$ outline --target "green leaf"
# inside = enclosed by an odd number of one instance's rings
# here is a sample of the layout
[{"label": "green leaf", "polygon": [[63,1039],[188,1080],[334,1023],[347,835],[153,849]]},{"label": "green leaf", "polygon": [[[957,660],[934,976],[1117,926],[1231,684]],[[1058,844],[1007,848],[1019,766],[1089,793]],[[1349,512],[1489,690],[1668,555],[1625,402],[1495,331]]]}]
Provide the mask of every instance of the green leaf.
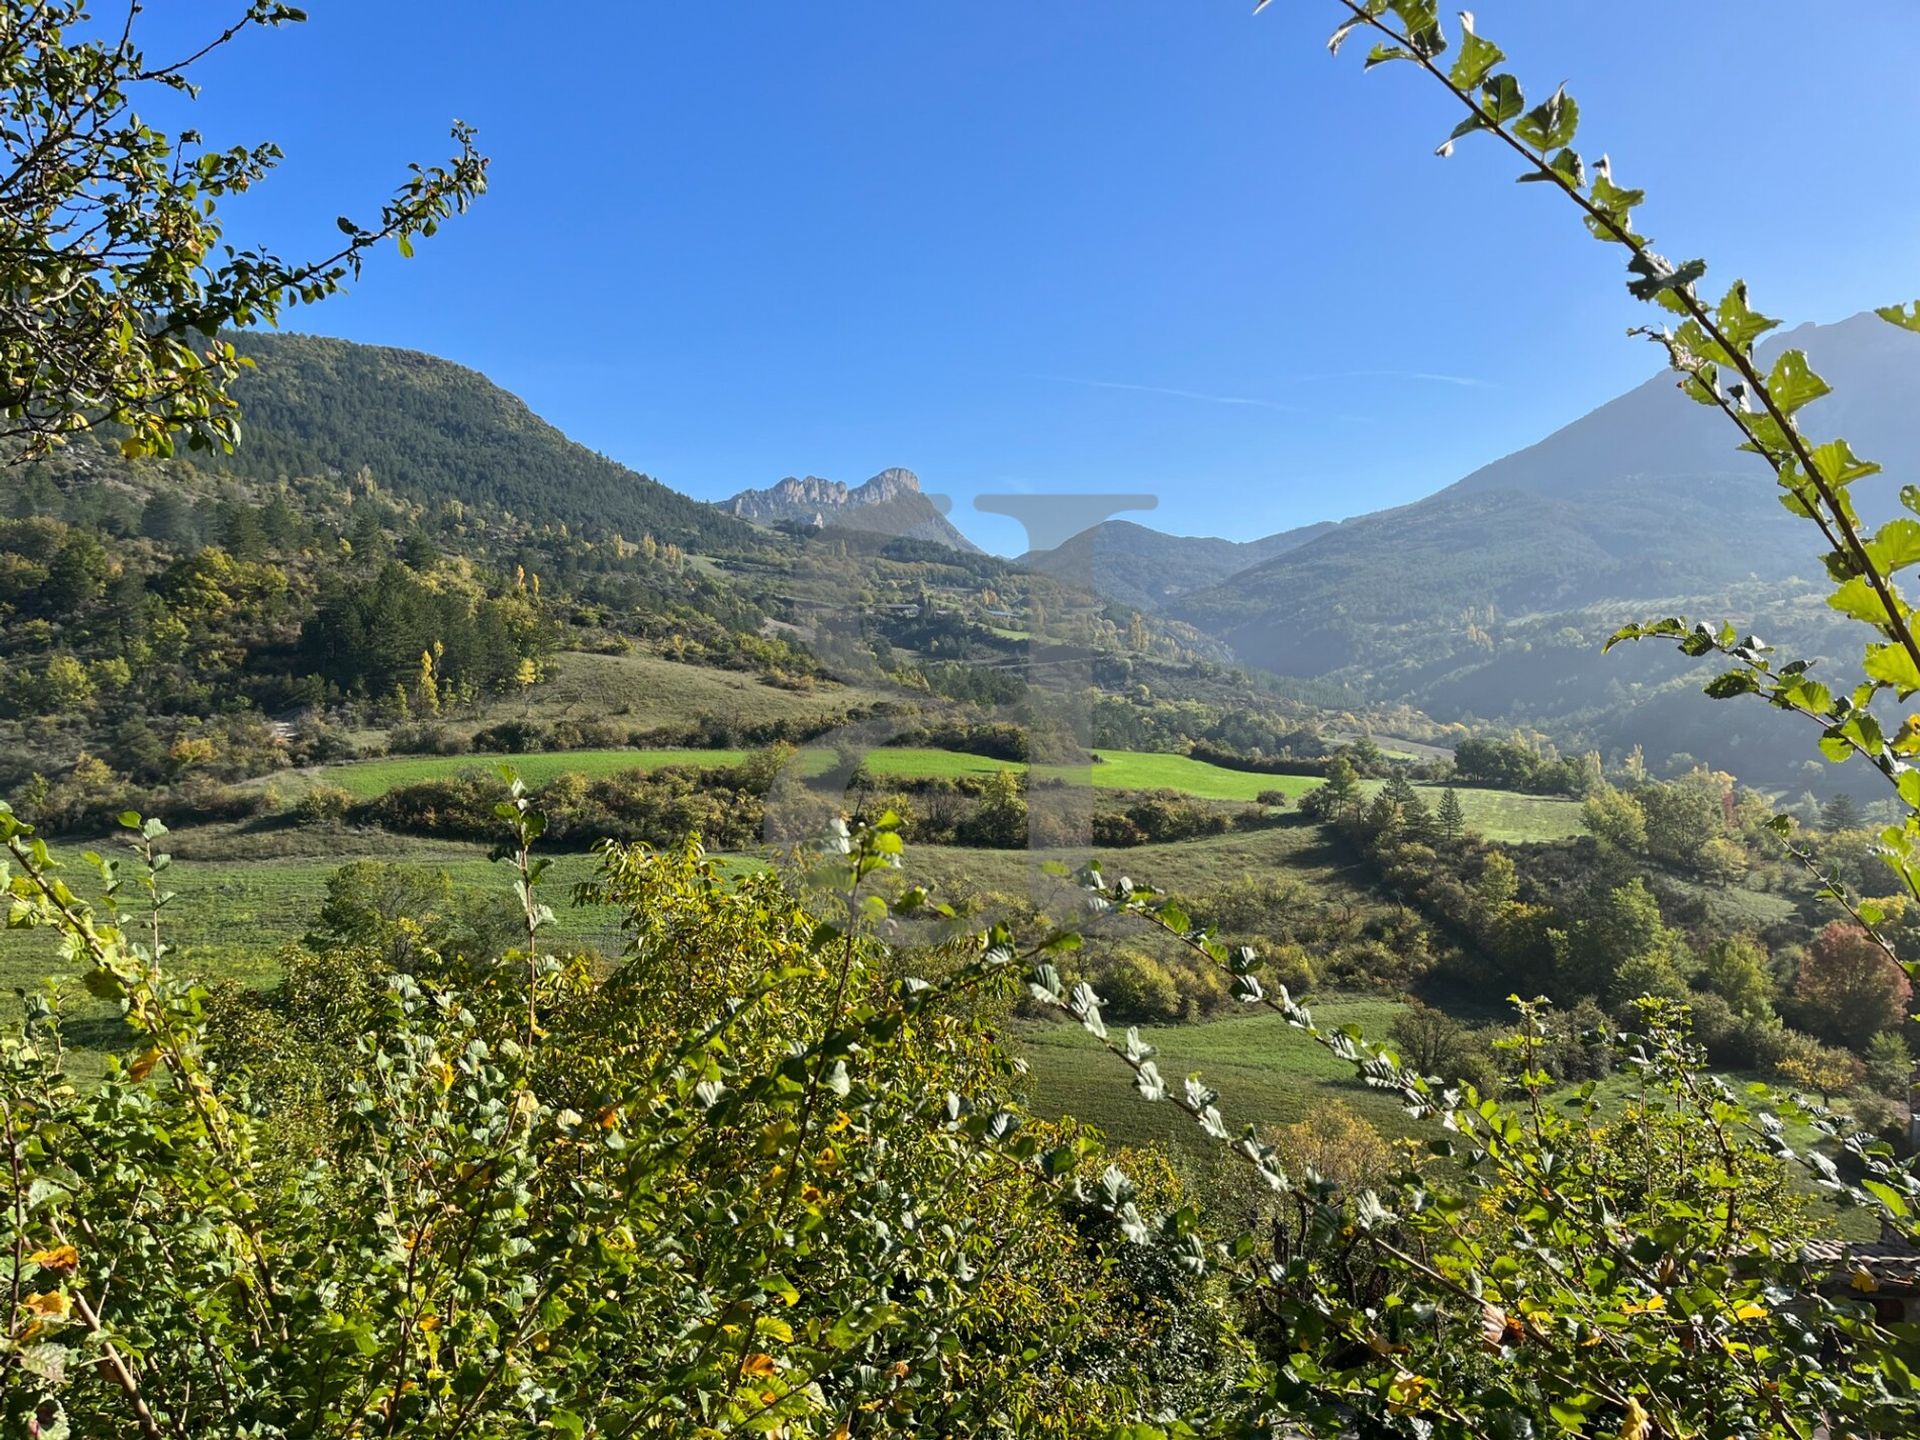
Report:
[{"label": "green leaf", "polygon": [[[1327,42],[1329,54],[1337,56],[1349,33],[1366,23],[1362,18],[1355,17],[1349,19],[1336,28]],[[1256,15],[1268,0],[1260,0],[1255,10]]]},{"label": "green leaf", "polygon": [[1704,688],[1704,693],[1712,699],[1725,699],[1744,694],[1758,693],[1762,687],[1758,678],[1752,671],[1741,669],[1726,672],[1714,678]]},{"label": "green leaf", "polygon": [[1525,106],[1524,95],[1516,78],[1509,74],[1500,74],[1492,77],[1482,89],[1480,101],[1482,110],[1487,113],[1495,124],[1502,124],[1521,114]]},{"label": "green leaf", "polygon": [[1920,300],[1915,300],[1909,308],[1897,305],[1876,308],[1874,312],[1878,317],[1889,323],[1911,331],[1920,332]]},{"label": "green leaf", "polygon": [[1863,477],[1879,473],[1882,467],[1878,463],[1862,460],[1853,454],[1848,442],[1843,439],[1836,439],[1812,449],[1812,458],[1816,471],[1829,486],[1841,486]]},{"label": "green leaf", "polygon": [[1732,345],[1744,353],[1749,350],[1753,340],[1778,326],[1779,322],[1752,309],[1748,304],[1746,283],[1736,280],[1718,306],[1716,315],[1721,331]]},{"label": "green leaf", "polygon": [[1863,670],[1870,678],[1895,687],[1902,697],[1920,690],[1920,667],[1903,644],[1891,643],[1869,646],[1863,661]]},{"label": "green leaf", "polygon": [[1506,57],[1498,46],[1474,33],[1470,14],[1463,13],[1461,19],[1463,31],[1458,52],[1449,73],[1450,82],[1460,90],[1470,92],[1480,85],[1492,68]]},{"label": "green leaf", "polygon": [[1904,568],[1920,562],[1920,521],[1901,518],[1886,522],[1865,547],[1874,565],[1884,574],[1892,574]]},{"label": "green leaf", "polygon": [[1638,278],[1628,282],[1628,290],[1635,298],[1645,301],[1656,300],[1669,293],[1686,290],[1706,272],[1704,260],[1692,259],[1677,266],[1651,251],[1634,255],[1627,268]]},{"label": "green leaf", "polygon": [[[1887,625],[1890,619],[1879,595],[1865,576],[1856,576],[1838,588],[1826,601],[1830,607],[1850,617],[1878,626]],[[1895,604],[1904,612],[1905,608],[1896,597]]]},{"label": "green leaf", "polygon": [[1783,414],[1790,416],[1805,405],[1830,393],[1830,386],[1810,368],[1803,350],[1788,350],[1779,356],[1768,378],[1767,387],[1774,403]]},{"label": "green leaf", "polygon": [[1578,128],[1579,107],[1573,98],[1567,94],[1564,85],[1555,90],[1549,99],[1527,113],[1513,128],[1515,137],[1544,156],[1547,151],[1570,144]]},{"label": "green leaf", "polygon": [[1896,1218],[1908,1216],[1910,1208],[1905,1199],[1899,1192],[1883,1182],[1869,1178],[1861,1180],[1862,1188],[1881,1201]]},{"label": "green leaf", "polygon": [[1399,60],[1411,60],[1415,58],[1414,53],[1405,47],[1396,45],[1376,44],[1369,53],[1362,68],[1368,71],[1379,65]]}]

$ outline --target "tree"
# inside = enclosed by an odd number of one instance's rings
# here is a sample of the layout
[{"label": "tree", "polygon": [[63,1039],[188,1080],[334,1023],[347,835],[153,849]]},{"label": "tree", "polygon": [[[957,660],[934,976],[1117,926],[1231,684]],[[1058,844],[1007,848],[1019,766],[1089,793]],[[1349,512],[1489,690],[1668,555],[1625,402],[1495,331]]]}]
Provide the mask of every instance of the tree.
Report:
[{"label": "tree", "polygon": [[1594,995],[1610,1006],[1623,1006],[1639,995],[1654,993],[1680,999],[1687,991],[1680,972],[1680,937],[1664,923],[1657,901],[1640,876],[1596,895],[1556,944],[1556,994],[1568,1000]]},{"label": "tree", "polygon": [[1589,831],[1603,841],[1629,853],[1638,853],[1646,848],[1648,839],[1646,814],[1633,794],[1603,782],[1586,795],[1582,809],[1583,819]]},{"label": "tree", "polygon": [[1709,991],[1725,1000],[1737,1016],[1749,1020],[1765,1018],[1773,1013],[1774,985],[1766,950],[1757,940],[1743,934],[1718,939],[1707,951],[1698,981]]},{"label": "tree", "polygon": [[1911,982],[1881,946],[1863,927],[1835,920],[1824,927],[1808,948],[1795,981],[1793,995],[1799,1022],[1823,1039],[1861,1051],[1875,1035],[1900,1025],[1912,995]]},{"label": "tree", "polygon": [[1399,824],[1410,838],[1423,842],[1431,839],[1433,831],[1433,815],[1403,769],[1396,768],[1383,787],[1378,798],[1391,804],[1397,814]]},{"label": "tree", "polygon": [[91,26],[84,0],[0,0],[0,296],[0,449],[10,458],[42,455],[78,431],[106,422],[125,430],[128,453],[171,454],[179,432],[194,449],[231,448],[239,434],[227,388],[244,363],[220,332],[274,321],[285,307],[326,299],[357,273],[373,246],[392,238],[403,252],[484,190],[486,164],[465,125],[454,126],[457,153],[446,166],[415,170],[375,220],[363,225],[341,218],[342,244],[330,254],[294,263],[258,249],[225,249],[219,205],[262,181],[281,157],[273,144],[210,149],[190,130],[172,136],[151,128],[148,119],[196,93],[192,76],[204,58],[252,30],[298,21],[302,12],[277,0],[251,0],[238,22],[185,54],[150,59],[139,46],[138,7],[127,7],[125,25]]},{"label": "tree", "polygon": [[1789,1038],[1774,1065],[1776,1072],[1789,1083],[1806,1091],[1819,1094],[1824,1102],[1831,1103],[1832,1097],[1847,1090],[1860,1081],[1864,1073],[1864,1066],[1859,1058],[1845,1050],[1824,1045],[1808,1037],[1789,1032]]},{"label": "tree", "polygon": [[1462,805],[1455,790],[1449,786],[1443,792],[1436,811],[1435,820],[1435,833],[1440,842],[1451,845],[1459,843],[1466,835],[1466,822]]},{"label": "tree", "polygon": [[1361,793],[1354,767],[1344,755],[1336,755],[1328,765],[1324,783],[1308,793],[1301,801],[1301,809],[1315,819],[1332,822],[1344,820],[1357,812],[1361,802]]},{"label": "tree", "polygon": [[1291,1172],[1304,1174],[1308,1171],[1352,1194],[1376,1185],[1390,1173],[1394,1155],[1376,1128],[1347,1104],[1336,1099],[1317,1106],[1311,1114],[1298,1122],[1272,1127],[1266,1136],[1280,1162]]},{"label": "tree", "polygon": [[1864,1054],[1867,1081],[1881,1094],[1904,1103],[1910,1099],[1914,1075],[1913,1057],[1905,1039],[1898,1031],[1882,1031],[1869,1041]]},{"label": "tree", "polygon": [[1467,1028],[1442,1011],[1412,999],[1390,1024],[1389,1035],[1404,1062],[1423,1074],[1451,1082],[1464,1078],[1484,1081],[1490,1073],[1484,1048]]},{"label": "tree", "polygon": [[1833,795],[1821,805],[1819,815],[1820,828],[1830,833],[1859,829],[1862,821],[1859,805],[1853,796],[1843,791]]}]

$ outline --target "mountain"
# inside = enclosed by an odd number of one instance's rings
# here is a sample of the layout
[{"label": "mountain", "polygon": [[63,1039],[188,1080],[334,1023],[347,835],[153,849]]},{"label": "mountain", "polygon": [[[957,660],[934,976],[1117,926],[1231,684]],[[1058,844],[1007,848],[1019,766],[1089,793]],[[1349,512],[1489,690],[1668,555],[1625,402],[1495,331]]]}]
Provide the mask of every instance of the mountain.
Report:
[{"label": "mountain", "polygon": [[839,526],[892,536],[936,542],[967,553],[979,553],[978,549],[946,519],[943,510],[921,491],[917,476],[902,468],[887,468],[857,487],[814,476],[786,478],[766,489],[744,490],[716,507],[729,515],[763,524],[786,523],[808,526]]},{"label": "mountain", "polygon": [[639,537],[648,533],[686,548],[735,549],[757,544],[750,528],[570,440],[516,397],[473,370],[421,353],[303,335],[250,333],[229,338],[256,365],[233,388],[241,409],[242,444],[218,466],[255,479],[328,471],[350,476],[364,466],[389,492],[430,505],[448,502],[496,504],[526,519],[563,522],[575,529]]},{"label": "mountain", "polygon": [[[1722,415],[1690,403],[1663,373],[1524,449],[1495,461],[1419,502],[1349,520],[1295,547],[1172,600],[1167,613],[1227,642],[1240,660],[1282,674],[1336,679],[1378,699],[1411,703],[1440,718],[1490,718],[1541,726],[1591,743],[1644,744],[1651,756],[1727,743],[1707,732],[1675,745],[1672,708],[1658,697],[1684,686],[1687,672],[1642,648],[1601,661],[1593,654],[1601,637],[1624,621],[1662,612],[1728,619],[1767,636],[1791,635],[1805,654],[1847,657],[1857,646],[1808,584],[1822,576],[1818,535],[1779,506],[1776,487],[1762,461],[1737,449],[1738,436]],[[1835,390],[1800,417],[1817,438],[1842,434],[1887,471],[1852,487],[1856,503],[1873,522],[1898,511],[1897,486],[1920,468],[1920,339],[1865,314],[1837,324],[1801,327],[1763,346],[1764,356],[1799,347]],[[1726,709],[1702,707],[1699,714],[1725,725]]]},{"label": "mountain", "polygon": [[1336,528],[1334,522],[1320,522],[1244,543],[1212,537],[1175,537],[1129,521],[1109,520],[1083,531],[1052,550],[1030,552],[1020,559],[1027,567],[1063,579],[1090,585],[1108,598],[1143,610],[1160,611],[1180,596],[1215,585],[1240,572],[1311,541]]}]

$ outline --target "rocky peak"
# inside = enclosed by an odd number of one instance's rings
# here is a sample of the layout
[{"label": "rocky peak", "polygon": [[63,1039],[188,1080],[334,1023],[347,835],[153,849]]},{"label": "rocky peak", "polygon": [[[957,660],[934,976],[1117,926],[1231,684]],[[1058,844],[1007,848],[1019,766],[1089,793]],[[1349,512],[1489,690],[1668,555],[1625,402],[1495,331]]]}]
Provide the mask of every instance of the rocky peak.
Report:
[{"label": "rocky peak", "polygon": [[886,503],[906,493],[920,493],[920,486],[917,477],[911,470],[893,466],[878,473],[848,494],[849,503]]}]

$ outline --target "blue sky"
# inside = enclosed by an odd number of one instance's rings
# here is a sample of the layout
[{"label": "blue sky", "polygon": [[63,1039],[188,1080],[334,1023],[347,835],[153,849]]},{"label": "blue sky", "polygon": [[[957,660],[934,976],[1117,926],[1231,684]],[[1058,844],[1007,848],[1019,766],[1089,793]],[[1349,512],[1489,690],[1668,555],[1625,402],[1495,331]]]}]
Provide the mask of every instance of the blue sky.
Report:
[{"label": "blue sky", "polygon": [[[1332,4],[1279,0],[1256,19],[1247,0],[813,4],[659,5],[590,0],[565,12],[495,0],[311,0],[309,24],[244,40],[206,68],[194,119],[215,143],[277,139],[289,157],[274,182],[233,210],[232,238],[303,252],[329,243],[336,213],[371,214],[408,159],[437,157],[453,116],[474,122],[493,161],[491,194],[407,262],[383,253],[349,296],[293,316],[291,327],[425,350],[479,368],[580,441],[704,499],[810,472],[853,482],[900,464],[955,501],[954,519],[990,549],[1022,548],[1012,522],[972,511],[977,492],[1074,490],[1158,493],[1160,528],[1243,538],[1413,500],[1581,414],[1652,372],[1614,256],[1484,143],[1441,162],[1430,151],[1453,122],[1440,92],[1404,66],[1361,75],[1357,50],[1328,59]],[[1835,7],[1728,0],[1489,0],[1476,13],[1533,88],[1566,81],[1583,106],[1582,149],[1611,152],[1617,178],[1651,193],[1640,219],[1670,255],[1706,255],[1714,283],[1745,275],[1763,307],[1790,320],[1830,320],[1920,292],[1920,187],[1911,183],[1920,41],[1900,0]],[[149,50],[226,9],[197,2],[155,8]]]}]

